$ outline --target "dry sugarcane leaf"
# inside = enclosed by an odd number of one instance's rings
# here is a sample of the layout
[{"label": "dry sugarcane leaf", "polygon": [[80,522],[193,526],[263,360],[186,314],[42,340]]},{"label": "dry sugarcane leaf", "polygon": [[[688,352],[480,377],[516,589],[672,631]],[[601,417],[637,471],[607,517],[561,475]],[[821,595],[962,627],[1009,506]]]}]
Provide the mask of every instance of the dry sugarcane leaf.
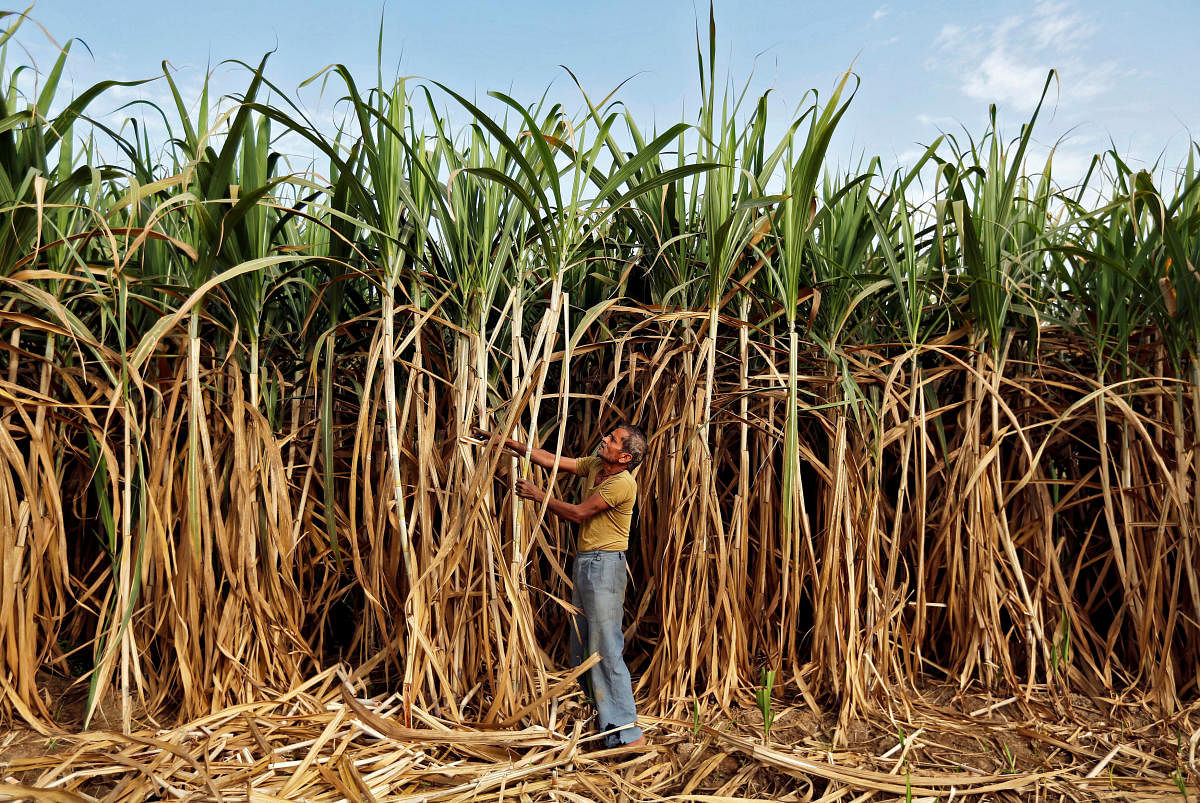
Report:
[{"label": "dry sugarcane leaf", "polygon": [[78,795],[61,790],[53,789],[44,789],[9,783],[0,783],[0,800],[25,801],[33,801],[37,803],[83,803],[86,799]]}]

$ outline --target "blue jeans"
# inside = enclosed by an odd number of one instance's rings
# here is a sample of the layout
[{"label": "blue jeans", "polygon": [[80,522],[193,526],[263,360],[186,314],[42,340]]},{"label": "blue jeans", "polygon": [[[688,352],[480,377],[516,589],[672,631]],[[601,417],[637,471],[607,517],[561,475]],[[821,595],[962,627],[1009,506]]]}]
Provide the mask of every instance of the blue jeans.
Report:
[{"label": "blue jeans", "polygon": [[620,727],[619,731],[605,737],[605,747],[613,747],[633,741],[643,736],[638,726],[630,674],[622,656],[623,646],[622,624],[624,596],[627,578],[625,553],[612,551],[588,551],[577,554],[574,567],[572,603],[583,611],[582,615],[573,615],[569,624],[570,636],[570,655],[573,666],[577,666],[593,653],[600,653],[602,660],[581,678],[598,714],[598,729],[604,732]]}]

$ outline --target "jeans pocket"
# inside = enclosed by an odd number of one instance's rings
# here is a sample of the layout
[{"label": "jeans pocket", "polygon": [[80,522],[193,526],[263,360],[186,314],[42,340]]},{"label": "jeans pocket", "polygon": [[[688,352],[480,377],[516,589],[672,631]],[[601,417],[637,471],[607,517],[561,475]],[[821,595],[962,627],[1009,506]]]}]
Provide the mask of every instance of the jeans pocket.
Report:
[{"label": "jeans pocket", "polygon": [[581,577],[586,584],[586,586],[593,594],[596,589],[602,588],[604,579],[602,562],[592,556],[583,559]]},{"label": "jeans pocket", "polygon": [[626,583],[626,565],[624,553],[617,553],[614,559],[607,562],[605,577],[607,591],[623,599]]}]

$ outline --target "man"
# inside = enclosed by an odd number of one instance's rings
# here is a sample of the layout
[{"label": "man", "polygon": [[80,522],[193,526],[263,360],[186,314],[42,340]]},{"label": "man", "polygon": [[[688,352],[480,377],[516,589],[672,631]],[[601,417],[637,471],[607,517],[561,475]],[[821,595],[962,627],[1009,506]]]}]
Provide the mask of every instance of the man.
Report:
[{"label": "man", "polygon": [[[621,424],[603,437],[595,457],[558,457],[558,470],[583,477],[583,501],[577,505],[549,496],[548,510],[563,519],[580,525],[573,579],[573,603],[583,614],[571,616],[570,655],[573,667],[578,665],[594,652],[601,654],[601,661],[588,672],[592,701],[597,711],[600,731],[614,731],[605,737],[605,747],[636,746],[646,743],[637,721],[630,675],[622,656],[623,648],[622,616],[627,575],[626,556],[632,511],[636,500],[637,484],[631,473],[643,459],[646,448],[646,435],[635,425]],[[552,468],[557,457],[551,452],[507,439],[503,446],[519,456],[527,456],[542,468]],[[523,478],[515,483],[517,496],[541,504],[549,495]],[[487,431],[475,430],[478,436],[489,437]]]}]

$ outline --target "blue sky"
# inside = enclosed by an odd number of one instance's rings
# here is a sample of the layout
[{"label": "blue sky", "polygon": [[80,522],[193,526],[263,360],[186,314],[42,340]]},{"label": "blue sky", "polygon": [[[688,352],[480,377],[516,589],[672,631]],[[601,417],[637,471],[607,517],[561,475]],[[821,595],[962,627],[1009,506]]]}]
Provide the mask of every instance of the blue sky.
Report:
[{"label": "blue sky", "polygon": [[[773,88],[773,118],[782,127],[808,88],[829,92],[840,72],[852,66],[862,83],[833,148],[833,159],[844,166],[875,153],[894,164],[910,160],[941,131],[982,133],[991,101],[998,104],[1002,131],[1013,137],[1030,113],[1051,66],[1061,74],[1037,131],[1042,150],[1058,143],[1056,176],[1082,170],[1088,156],[1114,143],[1123,155],[1145,167],[1161,156],[1172,167],[1185,157],[1189,139],[1200,138],[1200,57],[1193,41],[1200,24],[1200,1],[1152,0],[1139,5],[1098,0],[1016,0],[1003,4],[930,0],[915,3],[845,0],[839,3],[769,2],[716,2],[720,68],[739,84],[752,74],[756,93]],[[185,93],[197,92],[206,67],[230,58],[253,62],[274,49],[267,75],[289,91],[328,64],[343,62],[365,83],[373,80],[382,14],[385,74],[410,74],[436,79],[467,95],[500,89],[532,102],[545,91],[574,110],[580,99],[562,64],[573,69],[593,96],[602,96],[628,78],[619,95],[643,125],[664,127],[695,114],[697,94],[696,25],[707,18],[707,6],[674,0],[587,2],[392,2],[292,0],[286,3],[216,0],[196,4],[130,0],[120,3],[41,0],[31,15],[61,43],[78,36],[90,50],[74,45],[70,76],[77,91],[101,78],[143,78],[158,75],[164,58],[176,67]],[[312,87],[300,93],[304,104],[317,119],[331,119],[333,97]],[[44,69],[52,51],[44,36],[30,26],[20,39]],[[245,89],[244,73],[219,68],[213,84],[224,92]],[[160,82],[113,96],[108,105],[137,96],[163,100],[167,89]]]}]

